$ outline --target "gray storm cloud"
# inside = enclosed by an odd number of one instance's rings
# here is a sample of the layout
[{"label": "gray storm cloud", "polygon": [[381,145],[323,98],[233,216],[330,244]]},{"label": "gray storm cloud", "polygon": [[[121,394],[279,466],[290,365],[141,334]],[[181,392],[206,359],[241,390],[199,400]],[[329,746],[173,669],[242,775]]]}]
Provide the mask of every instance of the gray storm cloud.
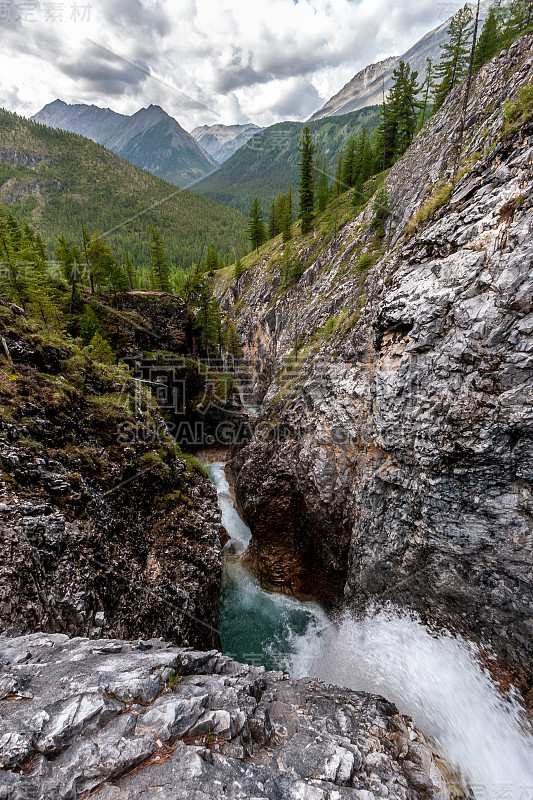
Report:
[{"label": "gray storm cloud", "polygon": [[62,25],[45,23],[42,15],[33,22],[0,22],[0,92],[14,110],[33,113],[57,96],[69,102],[92,102],[127,114],[156,101],[188,128],[215,120],[231,123],[251,120],[259,124],[269,124],[287,117],[305,119],[360,69],[378,59],[404,52],[419,38],[455,10],[459,3],[447,4],[444,12],[431,0],[398,0],[392,3],[385,0],[298,0],[254,0],[177,0],[92,0],[86,22],[73,23],[66,14]]}]

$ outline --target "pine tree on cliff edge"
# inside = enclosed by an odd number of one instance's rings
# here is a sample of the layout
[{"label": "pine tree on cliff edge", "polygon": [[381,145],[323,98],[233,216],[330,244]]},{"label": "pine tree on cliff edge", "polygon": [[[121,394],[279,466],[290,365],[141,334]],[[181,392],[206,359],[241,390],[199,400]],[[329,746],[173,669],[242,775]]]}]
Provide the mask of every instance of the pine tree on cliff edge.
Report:
[{"label": "pine tree on cliff edge", "polygon": [[152,225],[150,226],[151,236],[151,241],[150,248],[152,264],[152,272],[151,279],[154,289],[164,292],[170,292],[170,271],[166,255],[165,248],[161,240],[158,230]]},{"label": "pine tree on cliff edge", "polygon": [[266,241],[266,232],[262,217],[262,211],[258,199],[254,198],[249,215],[248,232],[252,250],[258,250],[261,245]]},{"label": "pine tree on cliff edge", "polygon": [[441,107],[449,93],[466,77],[469,62],[470,46],[473,30],[473,11],[467,3],[463,8],[458,11],[452,19],[448,30],[449,38],[445,44],[441,45],[442,59],[435,69],[436,87],[434,99],[434,110],[437,111]]},{"label": "pine tree on cliff edge", "polygon": [[314,170],[313,159],[315,147],[311,135],[310,129],[306,126],[303,130],[299,140],[299,150],[301,154],[300,169],[300,182],[299,186],[300,196],[300,215],[302,222],[302,233],[304,235],[310,231],[312,225],[314,204]]}]

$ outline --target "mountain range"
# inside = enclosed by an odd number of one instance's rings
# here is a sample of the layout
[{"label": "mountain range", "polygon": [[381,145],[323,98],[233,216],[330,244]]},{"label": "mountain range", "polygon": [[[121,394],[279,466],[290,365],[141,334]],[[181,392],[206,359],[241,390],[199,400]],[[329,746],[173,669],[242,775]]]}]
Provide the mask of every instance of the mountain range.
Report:
[{"label": "mountain range", "polygon": [[[283,190],[296,183],[295,141],[304,123],[286,122],[263,129],[252,123],[229,125],[216,124],[198,126],[189,134],[176,120],[156,104],[141,109],[131,116],[120,114],[108,108],[79,104],[70,105],[58,99],[47,105],[32,117],[32,121],[86,136],[135,165],[182,188],[197,184],[200,192],[246,212],[252,199],[257,196],[265,203],[270,203],[277,186]],[[427,57],[438,63],[450,22],[449,18],[423,37],[405,53],[370,65],[358,73],[337,93],[309,118],[309,122],[340,116],[380,105],[391,87],[394,71],[402,60],[409,63],[418,73],[420,82],[425,78]],[[354,134],[353,120],[322,130],[321,148],[331,161],[342,147],[347,137]],[[253,145],[262,135],[267,143],[285,138],[285,144],[292,138],[292,146],[277,147],[266,170],[264,144]],[[485,18],[493,0],[483,0],[480,7],[481,21]],[[334,141],[329,141],[327,130],[332,134]],[[361,129],[356,120],[354,128]],[[365,123],[371,122],[367,114]]]},{"label": "mountain range", "polygon": [[93,105],[70,105],[59,99],[47,105],[30,119],[54,128],[84,135],[135,165],[182,188],[189,186],[217,169],[218,164],[178,122],[156,104],[141,109],[131,116],[119,114],[108,108],[103,109]]},{"label": "mountain range", "polygon": [[88,138],[33,122],[0,109],[0,205],[5,205],[20,223],[26,218],[44,240],[50,256],[54,251],[59,235],[65,235],[70,242],[80,244],[83,224],[91,235],[95,231],[101,234],[122,259],[127,251],[140,274],[147,274],[150,267],[150,224],[155,225],[161,232],[170,263],[187,270],[211,244],[215,246],[222,261],[233,257],[235,252],[242,252],[246,245],[246,219],[236,211],[219,205],[198,194],[179,189],[139,168]]},{"label": "mountain range", "polygon": [[252,123],[238,125],[228,125],[217,124],[210,126],[205,125],[197,127],[190,132],[205,151],[220,164],[224,163],[232,155],[241,147],[247,143],[254,135],[263,129]]}]

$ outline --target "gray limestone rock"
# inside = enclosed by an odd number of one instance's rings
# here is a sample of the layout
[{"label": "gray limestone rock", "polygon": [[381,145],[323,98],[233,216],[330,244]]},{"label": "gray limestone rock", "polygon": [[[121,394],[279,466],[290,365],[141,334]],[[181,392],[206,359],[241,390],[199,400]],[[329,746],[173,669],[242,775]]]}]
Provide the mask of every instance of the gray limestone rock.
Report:
[{"label": "gray limestone rock", "polygon": [[[94,794],[106,800],[165,798],[169,800],[248,800],[252,798],[268,800],[370,800],[385,797],[395,800],[449,799],[448,789],[426,742],[390,704],[375,696],[328,687],[317,680],[297,680],[259,668],[237,664],[213,651],[205,653],[177,648],[157,639],[143,644],[114,640],[69,639],[65,636],[36,634],[12,639],[0,638],[0,667],[4,681],[30,690],[23,696],[15,693],[0,700],[0,799],[5,800],[72,800]],[[400,740],[409,744],[403,749],[397,748]]]}]

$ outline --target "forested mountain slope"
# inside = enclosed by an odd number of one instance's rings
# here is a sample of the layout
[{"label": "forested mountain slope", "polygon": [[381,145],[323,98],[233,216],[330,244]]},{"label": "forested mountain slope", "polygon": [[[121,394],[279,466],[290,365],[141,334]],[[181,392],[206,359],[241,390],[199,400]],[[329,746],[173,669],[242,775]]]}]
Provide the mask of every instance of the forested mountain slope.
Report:
[{"label": "forested mountain slope", "polygon": [[[216,173],[195,185],[194,190],[247,214],[253,201],[257,197],[263,209],[266,213],[278,194],[286,191],[291,186],[296,189],[299,179],[299,163],[298,138],[306,123],[284,122],[269,127],[256,134],[230,158],[224,163]],[[369,134],[378,125],[377,108],[369,108],[362,111],[316,122],[309,125],[318,150],[327,161],[327,173],[332,176],[339,151],[345,146],[348,139],[357,136],[366,127]]]},{"label": "forested mountain slope", "polygon": [[124,115],[92,105],[69,105],[59,99],[47,105],[30,119],[48,126],[80,134],[93,140],[135,165],[163,179],[182,187],[186,187],[217,169],[217,163],[180,124],[160,107],[155,105],[140,109],[131,116]]},{"label": "forested mountain slope", "polygon": [[246,245],[246,220],[239,212],[165,182],[130,164],[105,148],[79,135],[52,129],[0,109],[0,203],[5,204],[19,221],[28,218],[43,238],[51,254],[60,234],[80,246],[84,224],[90,233],[98,230],[122,257],[127,250],[135,266],[147,268],[150,262],[149,244],[151,223],[159,228],[173,263],[186,269],[213,243],[223,258],[234,257],[234,247],[238,251]]}]

